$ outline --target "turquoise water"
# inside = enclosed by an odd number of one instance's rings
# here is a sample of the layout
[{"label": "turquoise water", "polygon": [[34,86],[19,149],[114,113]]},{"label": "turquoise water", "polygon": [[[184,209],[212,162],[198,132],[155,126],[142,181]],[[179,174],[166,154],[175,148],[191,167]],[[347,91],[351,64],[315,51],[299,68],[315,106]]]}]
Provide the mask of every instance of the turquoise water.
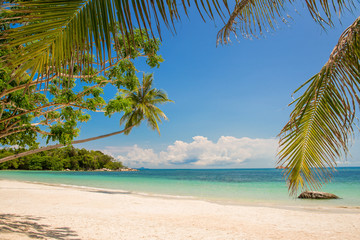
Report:
[{"label": "turquoise water", "polygon": [[331,183],[327,184],[320,190],[333,193],[341,197],[341,199],[333,200],[306,200],[296,199],[288,195],[287,187],[282,175],[282,171],[274,169],[241,169],[185,170],[181,169],[175,170],[143,170],[136,172],[63,172],[41,171],[0,171],[0,179],[6,179],[54,184],[61,184],[106,189],[124,190],[136,194],[190,198],[200,199],[228,204],[251,204],[270,205],[295,206],[309,205],[332,206],[360,206],[360,167],[354,168],[338,168]]}]

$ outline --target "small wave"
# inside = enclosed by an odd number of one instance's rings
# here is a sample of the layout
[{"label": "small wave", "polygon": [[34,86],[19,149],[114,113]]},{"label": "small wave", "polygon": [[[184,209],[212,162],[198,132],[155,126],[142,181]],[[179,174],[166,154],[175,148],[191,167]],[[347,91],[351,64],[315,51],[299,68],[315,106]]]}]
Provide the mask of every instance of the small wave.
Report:
[{"label": "small wave", "polygon": [[138,192],[132,192],[133,194],[141,196],[150,197],[168,198],[183,199],[198,199],[197,197],[188,195],[178,195],[164,194],[154,193]]}]

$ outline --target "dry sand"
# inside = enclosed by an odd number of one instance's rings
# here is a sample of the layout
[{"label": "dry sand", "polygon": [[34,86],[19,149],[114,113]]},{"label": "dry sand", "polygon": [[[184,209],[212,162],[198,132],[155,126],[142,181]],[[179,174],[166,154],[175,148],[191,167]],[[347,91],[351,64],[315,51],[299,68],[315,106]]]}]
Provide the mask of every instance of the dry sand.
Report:
[{"label": "dry sand", "polygon": [[360,209],[355,208],[349,209],[338,208],[286,209],[256,206],[224,205],[196,200],[147,197],[113,191],[102,191],[36,184],[4,180],[0,180],[0,239],[82,239],[87,240],[94,239],[115,240],[128,239],[142,239],[187,240],[191,239],[202,240],[217,239],[221,240],[260,239],[360,239]]}]

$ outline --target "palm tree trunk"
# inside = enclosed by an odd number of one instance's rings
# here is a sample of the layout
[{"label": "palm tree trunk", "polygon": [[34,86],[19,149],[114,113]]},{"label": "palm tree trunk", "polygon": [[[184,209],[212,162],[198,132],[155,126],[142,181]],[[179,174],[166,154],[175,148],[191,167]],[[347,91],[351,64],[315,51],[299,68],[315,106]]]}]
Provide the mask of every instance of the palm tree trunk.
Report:
[{"label": "palm tree trunk", "polygon": [[[22,157],[36,153],[42,152],[44,151],[58,148],[66,146],[63,144],[54,144],[56,145],[52,145],[24,152],[20,153],[5,157],[1,159],[0,158],[0,163],[2,163],[11,160],[21,157]],[[80,140],[73,141],[71,144],[76,144],[83,143],[91,141],[108,137],[119,134],[124,133],[134,127],[132,126],[129,127],[120,131],[115,132],[107,134]]]}]

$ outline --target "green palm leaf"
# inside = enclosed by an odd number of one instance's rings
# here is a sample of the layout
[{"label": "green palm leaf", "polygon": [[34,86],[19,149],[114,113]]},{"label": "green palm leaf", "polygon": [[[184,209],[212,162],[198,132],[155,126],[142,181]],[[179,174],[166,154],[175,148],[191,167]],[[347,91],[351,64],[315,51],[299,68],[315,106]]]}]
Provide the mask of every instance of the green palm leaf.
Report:
[{"label": "green palm leaf", "polygon": [[328,61],[318,74],[314,76],[296,91],[308,85],[306,92],[292,103],[296,106],[291,114],[290,120],[282,130],[280,134],[280,138],[279,164],[287,167],[285,174],[289,183],[289,188],[294,195],[300,187],[306,189],[318,189],[321,185],[329,180],[336,164],[336,160],[348,152],[348,143],[353,133],[353,123],[355,115],[355,111],[360,102],[359,93],[360,87],[360,16],[341,36]]},{"label": "green palm leaf", "polygon": [[[179,1],[117,0],[40,0],[20,2],[15,5],[17,9],[13,10],[14,18],[9,20],[10,22],[24,24],[20,27],[11,29],[5,36],[10,47],[23,46],[6,60],[16,69],[16,76],[30,69],[33,77],[37,74],[45,76],[71,69],[74,64],[81,66],[92,63],[86,62],[84,56],[88,53],[94,53],[101,64],[105,64],[106,60],[111,57],[113,47],[117,52],[117,56],[125,54],[120,52],[121,46],[127,45],[126,49],[130,52],[133,35],[133,29],[136,27],[150,31],[153,36],[154,22],[159,35],[160,33],[161,19],[167,28],[173,29],[174,21],[180,19],[179,9],[183,9],[186,13],[191,1]],[[210,18],[214,17],[212,9],[220,9],[220,2],[227,8],[227,1],[196,0],[191,2],[198,6],[199,11],[205,12]],[[116,37],[119,31],[122,37]],[[222,16],[221,11],[216,12]]]}]

